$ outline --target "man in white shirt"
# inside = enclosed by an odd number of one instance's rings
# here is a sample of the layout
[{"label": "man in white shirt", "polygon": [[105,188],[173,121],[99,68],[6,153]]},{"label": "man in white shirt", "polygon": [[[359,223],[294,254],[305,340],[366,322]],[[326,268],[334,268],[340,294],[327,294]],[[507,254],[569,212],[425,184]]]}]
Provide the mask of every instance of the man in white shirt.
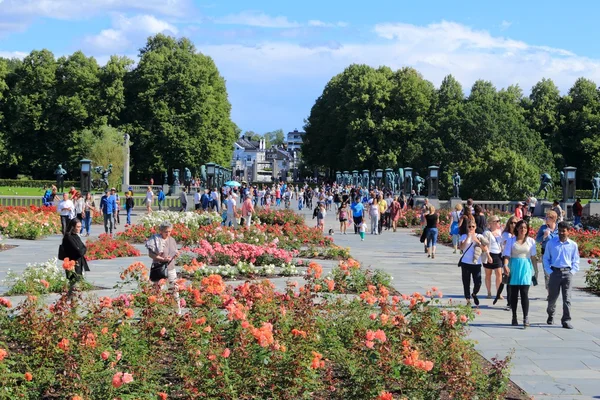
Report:
[{"label": "man in white shirt", "polygon": [[196,193],[194,195],[194,202],[195,210],[199,210],[201,207],[201,197],[200,188],[198,188]]},{"label": "man in white shirt", "polygon": [[219,195],[217,191],[217,190],[216,186],[211,193],[212,203],[212,208],[219,212],[219,206],[220,202],[219,199]]},{"label": "man in white shirt", "polygon": [[235,212],[237,203],[235,198],[237,197],[234,193],[230,193],[225,203],[227,208],[227,218],[225,222],[225,226],[230,226],[232,223],[235,229],[238,227],[237,219],[235,215]]},{"label": "man in white shirt", "polygon": [[63,235],[65,234],[66,228],[70,220],[75,217],[75,207],[73,202],[69,198],[67,193],[63,193],[63,200],[59,202],[57,209],[58,213],[60,214],[62,231]]}]

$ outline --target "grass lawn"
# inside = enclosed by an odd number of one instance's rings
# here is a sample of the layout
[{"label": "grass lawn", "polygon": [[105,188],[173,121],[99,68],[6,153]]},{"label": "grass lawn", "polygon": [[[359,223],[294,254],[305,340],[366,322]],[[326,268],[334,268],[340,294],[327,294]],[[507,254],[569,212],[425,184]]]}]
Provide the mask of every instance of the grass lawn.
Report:
[{"label": "grass lawn", "polygon": [[0,186],[0,195],[27,196],[43,196],[45,191],[41,188],[19,187],[8,187]]}]

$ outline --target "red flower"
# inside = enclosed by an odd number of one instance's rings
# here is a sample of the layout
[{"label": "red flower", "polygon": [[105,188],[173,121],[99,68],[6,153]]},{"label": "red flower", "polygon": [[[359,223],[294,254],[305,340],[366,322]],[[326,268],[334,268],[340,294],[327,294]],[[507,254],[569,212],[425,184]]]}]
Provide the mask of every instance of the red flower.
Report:
[{"label": "red flower", "polygon": [[32,374],[30,372],[26,372],[24,375],[25,380],[27,381],[31,381],[33,378]]}]

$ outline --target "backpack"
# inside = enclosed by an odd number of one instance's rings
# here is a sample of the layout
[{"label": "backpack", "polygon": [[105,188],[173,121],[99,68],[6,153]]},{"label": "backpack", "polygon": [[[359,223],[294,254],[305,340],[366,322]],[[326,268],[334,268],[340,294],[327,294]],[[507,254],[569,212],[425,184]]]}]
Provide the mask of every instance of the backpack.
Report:
[{"label": "backpack", "polygon": [[158,195],[158,199],[159,201],[163,201],[165,199],[165,195],[163,191],[160,191]]},{"label": "backpack", "polygon": [[317,206],[314,210],[313,213],[313,219],[318,217],[318,215],[320,212],[320,207]]}]

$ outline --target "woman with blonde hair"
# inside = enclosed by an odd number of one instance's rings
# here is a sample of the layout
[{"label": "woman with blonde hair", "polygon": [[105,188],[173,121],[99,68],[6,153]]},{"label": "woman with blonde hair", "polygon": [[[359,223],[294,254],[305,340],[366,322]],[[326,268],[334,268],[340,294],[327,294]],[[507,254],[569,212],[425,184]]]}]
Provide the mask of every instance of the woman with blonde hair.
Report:
[{"label": "woman with blonde hair", "polygon": [[154,196],[154,194],[151,186],[148,186],[147,189],[146,198],[145,200],[147,212],[149,215],[152,211],[152,209],[151,209]]},{"label": "woman with blonde hair", "polygon": [[435,254],[436,246],[437,242],[438,232],[437,224],[439,220],[439,217],[435,210],[435,208],[432,204],[428,204],[428,213],[425,215],[427,234],[426,238],[427,238],[426,244],[427,248],[428,257],[435,258]]},{"label": "woman with blonde hair", "polygon": [[450,228],[450,234],[452,238],[452,242],[454,250],[453,253],[457,253],[460,237],[459,227],[459,223],[461,216],[463,207],[461,203],[455,205],[454,211],[451,212],[451,216],[452,220]]}]

